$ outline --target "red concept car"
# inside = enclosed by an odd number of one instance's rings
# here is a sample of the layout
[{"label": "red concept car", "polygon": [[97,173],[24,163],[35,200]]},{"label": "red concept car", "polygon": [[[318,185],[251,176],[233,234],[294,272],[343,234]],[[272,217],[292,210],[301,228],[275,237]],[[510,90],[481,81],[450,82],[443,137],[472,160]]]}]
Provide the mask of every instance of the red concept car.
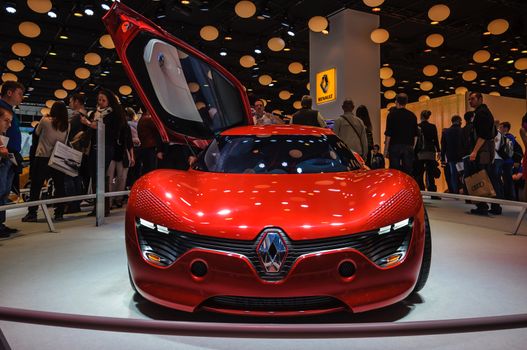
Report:
[{"label": "red concept car", "polygon": [[137,92],[151,113],[165,141],[179,135],[212,140],[189,171],[156,170],[140,178],[132,189],[126,214],[126,245],[130,278],[134,289],[147,300],[172,308],[189,312],[204,310],[247,315],[294,315],[323,313],[341,310],[360,312],[391,305],[422,289],[428,277],[431,258],[430,230],[419,189],[412,178],[396,170],[370,170],[328,129],[294,125],[253,126],[247,97],[240,82],[217,63],[116,1],[104,20],[125,68]]}]

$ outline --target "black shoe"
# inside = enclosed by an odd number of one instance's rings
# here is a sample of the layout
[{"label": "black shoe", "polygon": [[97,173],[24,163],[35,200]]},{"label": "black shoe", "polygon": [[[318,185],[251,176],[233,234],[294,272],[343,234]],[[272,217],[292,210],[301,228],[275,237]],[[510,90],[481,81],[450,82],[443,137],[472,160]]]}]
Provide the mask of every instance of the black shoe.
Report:
[{"label": "black shoe", "polygon": [[37,222],[37,216],[38,215],[29,213],[20,220],[23,222]]},{"label": "black shoe", "polygon": [[2,229],[0,229],[0,238],[9,238],[11,234]]},{"label": "black shoe", "polygon": [[488,216],[489,211],[487,210],[481,209],[477,208],[479,209],[471,209],[470,212],[471,214],[484,216]]},{"label": "black shoe", "polygon": [[18,232],[19,232],[19,230],[15,228],[11,228],[7,226],[4,226],[2,230],[2,232],[5,232],[9,234],[14,234]]},{"label": "black shoe", "polygon": [[501,215],[502,213],[502,208],[500,207],[496,207],[498,208],[492,208],[488,211],[490,214],[497,215]]}]

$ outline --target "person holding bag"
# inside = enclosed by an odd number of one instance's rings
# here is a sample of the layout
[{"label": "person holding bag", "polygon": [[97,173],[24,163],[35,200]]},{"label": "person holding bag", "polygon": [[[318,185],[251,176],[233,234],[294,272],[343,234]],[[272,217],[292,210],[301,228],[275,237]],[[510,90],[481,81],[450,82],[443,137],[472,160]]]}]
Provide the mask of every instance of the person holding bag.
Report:
[{"label": "person holding bag", "polygon": [[[484,186],[489,187],[488,193],[492,193],[497,187],[496,180],[493,175],[492,164],[495,157],[495,144],[494,139],[497,133],[494,123],[494,118],[491,112],[483,102],[482,94],[478,92],[471,92],[469,95],[469,103],[471,107],[475,109],[474,114],[473,127],[475,144],[468,158],[465,158],[465,179],[469,193],[472,194],[469,177],[479,174],[481,170],[484,170],[490,181],[478,181]],[[485,216],[489,213],[496,215],[500,215],[502,211],[501,205],[492,203],[490,211],[486,202],[477,202],[475,209],[471,209],[470,213]],[[499,193],[497,198],[502,198]],[[479,176],[483,179],[486,177]]]},{"label": "person holding bag", "polygon": [[[30,192],[30,200],[35,201],[40,199],[41,190],[44,183],[50,176],[53,180],[54,192],[54,197],[64,197],[65,193],[64,184],[64,173],[49,167],[48,164],[56,142],[66,143],[69,126],[68,119],[68,112],[66,106],[63,102],[55,102],[52,107],[49,115],[42,118],[35,131],[39,138],[39,142],[35,153],[34,168],[32,172],[33,177],[31,181]],[[28,213],[22,219],[23,222],[36,222],[38,206],[32,206],[28,208]],[[54,220],[63,220],[64,207],[64,203],[58,203],[55,205]]]}]

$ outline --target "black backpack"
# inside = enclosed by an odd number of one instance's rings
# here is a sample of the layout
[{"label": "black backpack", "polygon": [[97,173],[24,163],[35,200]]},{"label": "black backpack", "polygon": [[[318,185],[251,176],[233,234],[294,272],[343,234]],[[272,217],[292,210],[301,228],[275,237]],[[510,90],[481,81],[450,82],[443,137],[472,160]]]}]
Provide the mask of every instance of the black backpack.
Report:
[{"label": "black backpack", "polygon": [[501,135],[500,142],[497,152],[500,157],[504,160],[507,160],[512,158],[514,154],[514,148],[513,143],[509,138],[504,135]]}]

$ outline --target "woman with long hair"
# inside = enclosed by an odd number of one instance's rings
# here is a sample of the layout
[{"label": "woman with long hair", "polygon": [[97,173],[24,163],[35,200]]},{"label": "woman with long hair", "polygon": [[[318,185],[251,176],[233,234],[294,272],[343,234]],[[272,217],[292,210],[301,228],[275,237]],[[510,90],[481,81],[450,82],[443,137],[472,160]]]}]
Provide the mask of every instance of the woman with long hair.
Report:
[{"label": "woman with long hair", "polygon": [[366,133],[368,144],[368,155],[366,160],[365,161],[368,166],[371,166],[372,151],[373,149],[374,143],[373,139],[372,126],[368,110],[366,106],[362,105],[361,105],[359,106],[358,106],[355,112],[357,117],[361,119],[366,127]]},{"label": "woman with long hair", "polygon": [[[67,106],[62,102],[55,102],[52,107],[49,115],[42,118],[35,131],[39,138],[38,145],[35,154],[30,188],[30,200],[33,201],[39,200],[42,187],[45,181],[51,176],[53,181],[54,197],[63,197],[65,193],[64,184],[64,174],[57,170],[50,168],[48,164],[50,158],[54,147],[57,141],[66,143],[67,134],[69,127]],[[25,222],[37,222],[37,206],[28,207],[28,214],[21,220]],[[59,203],[55,205],[54,220],[63,220],[64,207],[64,203]]]},{"label": "woman with long hair", "polygon": [[[94,193],[96,188],[97,168],[97,135],[96,131],[98,123],[101,122],[105,124],[105,159],[104,163],[105,179],[105,192],[108,192],[110,179],[106,175],[111,161],[114,155],[114,145],[117,141],[121,127],[126,121],[122,107],[114,93],[106,89],[101,89],[98,94],[97,99],[97,107],[95,111],[90,114],[90,119],[86,119],[81,121],[92,129],[92,136],[91,147],[88,160],[91,178],[92,190]],[[105,215],[109,215],[110,206],[108,198],[105,199]],[[95,208],[89,215],[93,217],[96,213]]]}]

